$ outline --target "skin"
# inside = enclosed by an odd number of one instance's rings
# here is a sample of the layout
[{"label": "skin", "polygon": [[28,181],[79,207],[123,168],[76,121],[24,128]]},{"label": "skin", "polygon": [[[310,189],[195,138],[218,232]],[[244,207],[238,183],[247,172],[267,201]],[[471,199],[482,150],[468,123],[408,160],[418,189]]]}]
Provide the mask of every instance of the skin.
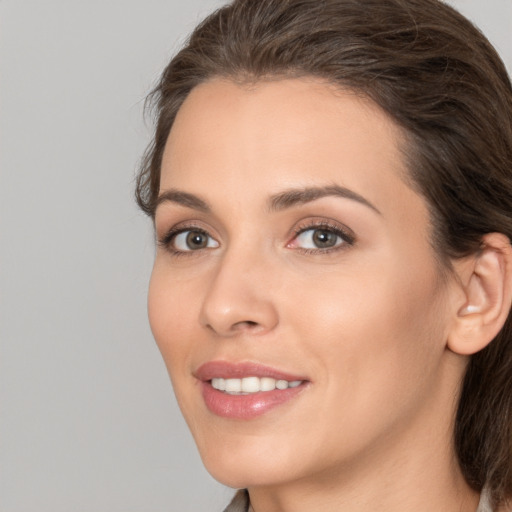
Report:
[{"label": "skin", "polygon": [[[216,78],[195,88],[181,107],[167,143],[162,164],[161,195],[173,189],[195,195],[210,206],[209,212],[171,200],[163,200],[155,213],[157,239],[163,240],[171,228],[198,229],[208,233],[208,247],[192,251],[178,239],[158,245],[149,293],[149,316],[152,329],[171,377],[176,396],[208,470],[216,479],[232,487],[248,487],[254,511],[386,511],[475,511],[479,496],[468,487],[459,470],[452,447],[453,416],[467,357],[447,348],[466,298],[461,282],[472,273],[465,262],[460,275],[442,273],[430,242],[431,227],[425,201],[405,183],[400,130],[375,104],[311,78],[260,82],[247,87]],[[213,360],[259,363],[307,377],[309,383],[297,398],[249,421],[217,417],[206,408],[194,373],[201,364]],[[286,190],[335,185],[352,191],[372,205],[350,198],[328,196],[272,210],[268,206],[269,198]],[[308,233],[298,238],[296,231],[317,229],[320,222],[349,232],[354,242],[337,237],[334,251],[311,247]]]}]

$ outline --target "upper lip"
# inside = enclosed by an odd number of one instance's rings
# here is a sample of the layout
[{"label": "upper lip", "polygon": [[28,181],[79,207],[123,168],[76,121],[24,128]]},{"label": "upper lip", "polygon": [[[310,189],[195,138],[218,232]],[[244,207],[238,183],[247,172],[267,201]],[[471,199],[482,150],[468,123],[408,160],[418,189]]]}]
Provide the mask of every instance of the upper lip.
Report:
[{"label": "upper lip", "polygon": [[283,371],[255,362],[230,362],[222,360],[216,360],[202,364],[194,373],[195,377],[202,381],[208,381],[214,378],[240,378],[252,376],[259,377],[266,377],[273,378],[277,380],[296,381],[303,380],[308,380],[304,376],[296,375]]}]

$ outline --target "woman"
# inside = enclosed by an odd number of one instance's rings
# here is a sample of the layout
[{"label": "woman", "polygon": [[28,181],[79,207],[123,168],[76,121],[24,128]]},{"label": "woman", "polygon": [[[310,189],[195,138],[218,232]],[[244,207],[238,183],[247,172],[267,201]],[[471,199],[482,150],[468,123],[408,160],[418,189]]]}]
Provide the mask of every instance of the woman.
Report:
[{"label": "woman", "polygon": [[512,298],[512,88],[504,66],[486,39],[460,14],[436,0],[237,0],[208,17],[167,67],[155,92],[158,121],[154,141],[147,153],[137,183],[138,204],[154,219],[158,244],[149,293],[150,324],[169,371],[177,398],[209,473],[228,486],[241,489],[227,510],[280,511],[503,511],[512,492],[511,456],[512,350],[509,315]]}]

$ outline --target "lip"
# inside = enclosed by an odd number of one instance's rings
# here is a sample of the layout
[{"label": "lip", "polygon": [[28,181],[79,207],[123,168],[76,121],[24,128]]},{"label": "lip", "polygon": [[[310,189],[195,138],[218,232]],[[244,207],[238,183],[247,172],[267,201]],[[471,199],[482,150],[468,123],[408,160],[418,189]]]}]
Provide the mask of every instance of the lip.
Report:
[{"label": "lip", "polygon": [[[279,406],[289,402],[303,392],[310,382],[307,378],[253,362],[233,363],[225,361],[211,361],[200,366],[193,375],[201,381],[202,396],[208,410],[218,416],[231,419],[249,420],[262,415]],[[296,381],[300,380],[304,382],[299,386],[287,389],[253,393],[245,395],[230,395],[213,388],[210,381],[213,377],[228,378],[241,378],[250,376],[261,377],[269,377],[278,380]]]},{"label": "lip", "polygon": [[277,380],[297,381],[298,380],[309,380],[304,376],[291,374],[268,366],[253,362],[232,363],[224,360],[217,360],[208,362],[200,366],[193,375],[201,381],[208,381],[215,377],[226,378],[241,378],[249,376],[264,377],[273,378]]}]

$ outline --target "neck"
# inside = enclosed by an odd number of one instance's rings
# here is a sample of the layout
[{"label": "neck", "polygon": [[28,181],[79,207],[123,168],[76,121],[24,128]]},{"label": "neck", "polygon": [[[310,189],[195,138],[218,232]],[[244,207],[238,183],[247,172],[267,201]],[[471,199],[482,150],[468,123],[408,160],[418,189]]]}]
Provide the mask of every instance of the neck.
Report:
[{"label": "neck", "polygon": [[413,511],[418,512],[476,512],[480,495],[471,489],[464,480],[455,455],[452,435],[454,428],[454,397],[459,386],[454,382],[453,393],[433,393],[430,402],[406,425],[375,441],[374,446],[367,449],[342,465],[324,470],[322,474],[310,475],[300,480],[277,485],[249,488],[250,499],[254,512],[307,512],[320,509],[324,512],[364,512],[377,509],[381,512]]},{"label": "neck", "polygon": [[344,474],[318,476],[315,482],[297,482],[288,486],[249,489],[250,499],[254,512],[304,512],[314,510],[321,510],[327,512],[364,512],[377,509],[381,512],[413,511],[418,512],[475,512],[480,496],[468,486],[461,475],[449,471],[433,474],[428,471],[408,471],[412,464],[404,464],[403,468],[394,467],[391,463],[385,466],[381,464],[377,470],[352,475]]}]

